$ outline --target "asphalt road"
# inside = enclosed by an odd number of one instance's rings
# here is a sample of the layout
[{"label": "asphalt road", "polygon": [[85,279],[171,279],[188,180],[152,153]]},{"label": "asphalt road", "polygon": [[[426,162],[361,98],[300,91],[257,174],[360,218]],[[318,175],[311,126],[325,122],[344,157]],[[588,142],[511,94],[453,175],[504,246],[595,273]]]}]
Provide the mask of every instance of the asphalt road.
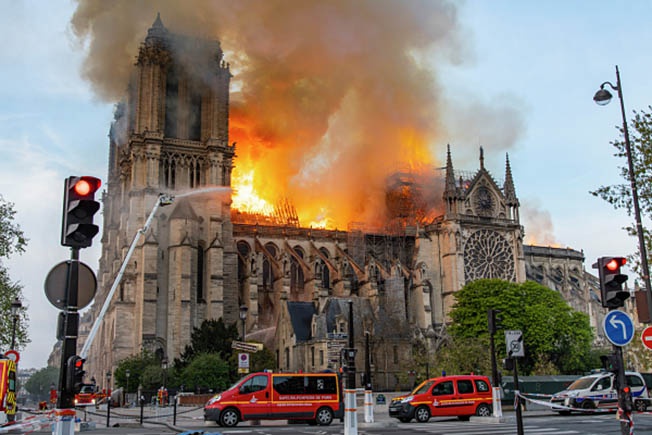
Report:
[{"label": "asphalt road", "polygon": [[[176,425],[173,424],[172,407],[163,408],[147,407],[143,410],[143,425],[140,425],[140,408],[111,409],[110,427],[106,427],[106,409],[96,410],[92,408],[77,413],[79,419],[88,421],[81,426],[89,426],[88,433],[95,435],[122,434],[137,435],[172,434],[192,431],[207,434],[239,435],[246,434],[258,435],[287,434],[314,434],[323,435],[344,433],[344,424],[337,420],[331,426],[312,426],[301,424],[289,424],[285,421],[264,421],[259,425],[255,425],[250,422],[242,422],[233,428],[222,428],[211,422],[204,422],[202,408],[178,408]],[[436,435],[490,435],[517,434],[517,427],[514,413],[506,409],[503,420],[472,417],[471,421],[463,422],[453,418],[433,418],[427,423],[401,423],[387,415],[387,405],[376,405],[374,411],[374,423],[364,423],[362,408],[358,410],[358,435],[385,434]],[[614,414],[584,414],[564,416],[545,410],[523,412],[524,435],[598,435],[607,434],[620,435],[622,432]],[[634,434],[652,434],[652,414],[634,414]],[[32,433],[52,434],[51,429],[46,428]]]}]

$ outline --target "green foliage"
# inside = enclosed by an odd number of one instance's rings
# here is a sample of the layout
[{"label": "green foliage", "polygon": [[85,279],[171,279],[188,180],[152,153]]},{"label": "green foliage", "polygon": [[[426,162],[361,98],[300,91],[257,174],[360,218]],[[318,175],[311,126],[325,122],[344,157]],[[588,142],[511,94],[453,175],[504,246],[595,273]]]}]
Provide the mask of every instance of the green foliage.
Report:
[{"label": "green foliage", "polygon": [[229,364],[225,361],[216,353],[210,353],[206,354],[198,354],[193,359],[183,370],[181,375],[185,390],[192,391],[199,389],[211,388],[215,391],[222,391],[228,388],[232,383]]},{"label": "green foliage", "polygon": [[[2,260],[15,253],[20,253],[24,252],[27,240],[19,226],[14,223],[15,213],[12,203],[8,202],[0,194],[0,349],[10,350],[13,327],[13,317],[10,313],[11,303],[17,298],[21,299],[22,285],[11,281],[8,271],[2,264]],[[19,349],[29,343],[27,332],[28,317],[26,303],[22,300],[23,306],[19,312],[15,330],[16,348]]]},{"label": "green foliage", "polygon": [[29,378],[24,387],[31,395],[36,397],[39,400],[49,400],[49,392],[52,385],[56,389],[58,389],[59,372],[59,368],[50,366],[37,371]]},{"label": "green foliage", "polygon": [[[634,117],[629,121],[628,128],[630,139],[631,156],[637,187],[641,214],[648,217],[652,216],[652,113],[644,111],[633,111]],[[622,164],[619,168],[623,183],[609,186],[602,186],[596,190],[589,192],[595,196],[601,198],[610,204],[616,209],[625,209],[631,217],[633,213],[633,207],[629,169],[627,159],[623,127],[617,127],[621,137],[611,142],[616,150],[614,156],[619,158]],[[640,272],[640,252],[636,255],[628,257],[633,265],[634,269]],[[644,229],[645,242],[648,254],[652,251],[652,242],[649,232]],[[625,228],[629,235],[637,238],[636,226],[633,224]],[[652,105],[647,108],[652,111]]]},{"label": "green foliage", "polygon": [[276,358],[274,352],[267,348],[263,348],[263,350],[257,352],[250,355],[250,362],[251,366],[250,371],[255,372],[263,371],[266,369],[275,370],[276,366]]},{"label": "green foliage", "polygon": [[182,368],[188,365],[196,355],[204,353],[216,353],[224,360],[228,360],[231,356],[233,352],[231,346],[233,341],[239,337],[236,324],[226,325],[221,317],[219,320],[207,320],[202,323],[199,328],[194,328],[191,337],[191,344],[186,347],[179,359],[175,359],[174,365]]},{"label": "green foliage", "polygon": [[144,368],[140,376],[141,384],[145,390],[158,390],[165,382],[165,376],[164,371],[159,363],[155,365],[149,365]]},{"label": "green foliage", "polygon": [[456,304],[450,314],[453,321],[450,331],[453,339],[473,339],[485,343],[484,354],[488,360],[488,309],[499,309],[502,320],[502,329],[494,336],[498,361],[506,356],[504,330],[522,330],[524,339],[525,357],[519,359],[519,366],[525,376],[534,370],[537,360],[542,357],[547,359],[562,373],[581,373],[591,368],[589,358],[592,340],[592,333],[587,315],[573,310],[558,293],[537,283],[530,281],[520,284],[495,279],[472,281],[455,294]]},{"label": "green foliage", "polygon": [[489,341],[486,332],[484,337],[479,339],[460,336],[452,337],[450,342],[438,352],[436,354],[433,361],[433,366],[430,370],[431,376],[438,376],[445,372],[449,374],[467,374],[471,373],[489,376],[491,379],[491,362],[489,350]]},{"label": "green foliage", "polygon": [[25,237],[22,231],[18,225],[14,223],[15,214],[14,205],[13,203],[7,202],[0,194],[0,258],[8,258],[11,254],[24,252],[25,247],[28,241]]},{"label": "green foliage", "polygon": [[160,360],[151,352],[143,351],[141,354],[132,356],[119,362],[113,374],[116,386],[126,388],[127,386],[127,379],[126,372],[128,369],[130,374],[129,378],[128,392],[136,392],[139,385],[146,389],[157,389],[163,384],[163,371]]}]

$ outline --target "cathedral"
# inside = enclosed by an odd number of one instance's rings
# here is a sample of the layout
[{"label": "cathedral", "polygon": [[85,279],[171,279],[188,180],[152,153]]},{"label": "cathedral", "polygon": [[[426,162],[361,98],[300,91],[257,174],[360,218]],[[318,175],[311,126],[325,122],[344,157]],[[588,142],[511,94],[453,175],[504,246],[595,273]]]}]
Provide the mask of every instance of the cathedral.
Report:
[{"label": "cathedral", "polygon": [[[434,347],[445,331],[455,292],[474,279],[497,278],[517,282],[532,279],[560,292],[575,309],[588,313],[597,331],[602,310],[596,295],[597,282],[584,269],[583,253],[570,249],[524,245],[524,232],[509,157],[499,182],[485,167],[483,149],[479,150],[478,169],[469,173],[455,169],[452,148],[448,146],[444,168],[433,169],[425,187],[421,179],[409,173],[395,173],[386,180],[387,226],[372,229],[352,222],[346,230],[301,227],[291,206],[273,218],[247,216],[230,207],[231,173],[237,161],[235,144],[229,144],[229,87],[232,74],[218,42],[178,35],[167,30],[158,16],[141,46],[124,102],[118,106],[110,132],[109,172],[103,199],[104,223],[97,295],[89,317],[96,318],[135,236],[140,231],[162,192],[174,196],[172,204],[159,208],[152,225],[136,247],[88,355],[89,375],[101,379],[104,372],[113,370],[121,360],[147,349],[172,362],[190,342],[191,332],[205,320],[218,319],[244,326],[247,340],[262,342],[276,354],[277,370],[312,370],[337,369],[342,362],[339,354],[349,327],[349,302],[352,306],[356,348],[363,349],[366,337],[371,340],[374,384],[381,388],[395,388],[398,374],[408,365],[415,339]],[[357,352],[356,365],[364,368],[364,352]],[[203,58],[190,67],[183,57]]]}]

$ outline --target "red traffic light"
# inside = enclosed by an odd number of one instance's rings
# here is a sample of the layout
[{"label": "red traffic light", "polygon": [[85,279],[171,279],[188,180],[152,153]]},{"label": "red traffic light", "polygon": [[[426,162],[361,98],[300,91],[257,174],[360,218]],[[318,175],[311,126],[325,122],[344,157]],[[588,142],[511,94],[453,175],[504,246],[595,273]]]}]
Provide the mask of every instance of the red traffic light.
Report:
[{"label": "red traffic light", "polygon": [[620,257],[614,257],[609,260],[606,264],[604,264],[605,268],[609,270],[610,271],[616,271],[622,266],[626,264],[626,258]]},{"label": "red traffic light", "polygon": [[629,386],[625,386],[622,391],[626,394],[631,392],[631,388]]},{"label": "red traffic light", "polygon": [[95,193],[101,185],[101,180],[97,178],[89,176],[84,176],[74,183],[73,189],[76,194],[82,197]]},{"label": "red traffic light", "polygon": [[75,367],[78,368],[82,368],[83,366],[84,360],[82,359],[76,359],[75,362]]}]

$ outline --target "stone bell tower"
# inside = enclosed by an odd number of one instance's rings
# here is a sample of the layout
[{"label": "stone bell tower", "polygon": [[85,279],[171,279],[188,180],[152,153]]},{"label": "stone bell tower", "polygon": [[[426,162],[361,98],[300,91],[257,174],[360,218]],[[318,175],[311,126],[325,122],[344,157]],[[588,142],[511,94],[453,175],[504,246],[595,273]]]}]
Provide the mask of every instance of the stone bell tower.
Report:
[{"label": "stone bell tower", "polygon": [[237,256],[233,248],[229,189],[235,149],[228,142],[229,86],[231,75],[219,43],[170,33],[158,15],[140,48],[124,101],[118,105],[110,133],[108,188],[104,195],[104,224],[98,282],[99,291],[92,312],[98,314],[132,241],[144,224],[161,192],[175,196],[172,205],[159,209],[151,228],[136,247],[89,354],[89,373],[99,380],[121,360],[146,349],[170,360],[178,355],[189,342],[193,327],[199,326],[203,320],[223,318],[231,323],[237,319],[237,278],[231,271],[236,270]]}]

